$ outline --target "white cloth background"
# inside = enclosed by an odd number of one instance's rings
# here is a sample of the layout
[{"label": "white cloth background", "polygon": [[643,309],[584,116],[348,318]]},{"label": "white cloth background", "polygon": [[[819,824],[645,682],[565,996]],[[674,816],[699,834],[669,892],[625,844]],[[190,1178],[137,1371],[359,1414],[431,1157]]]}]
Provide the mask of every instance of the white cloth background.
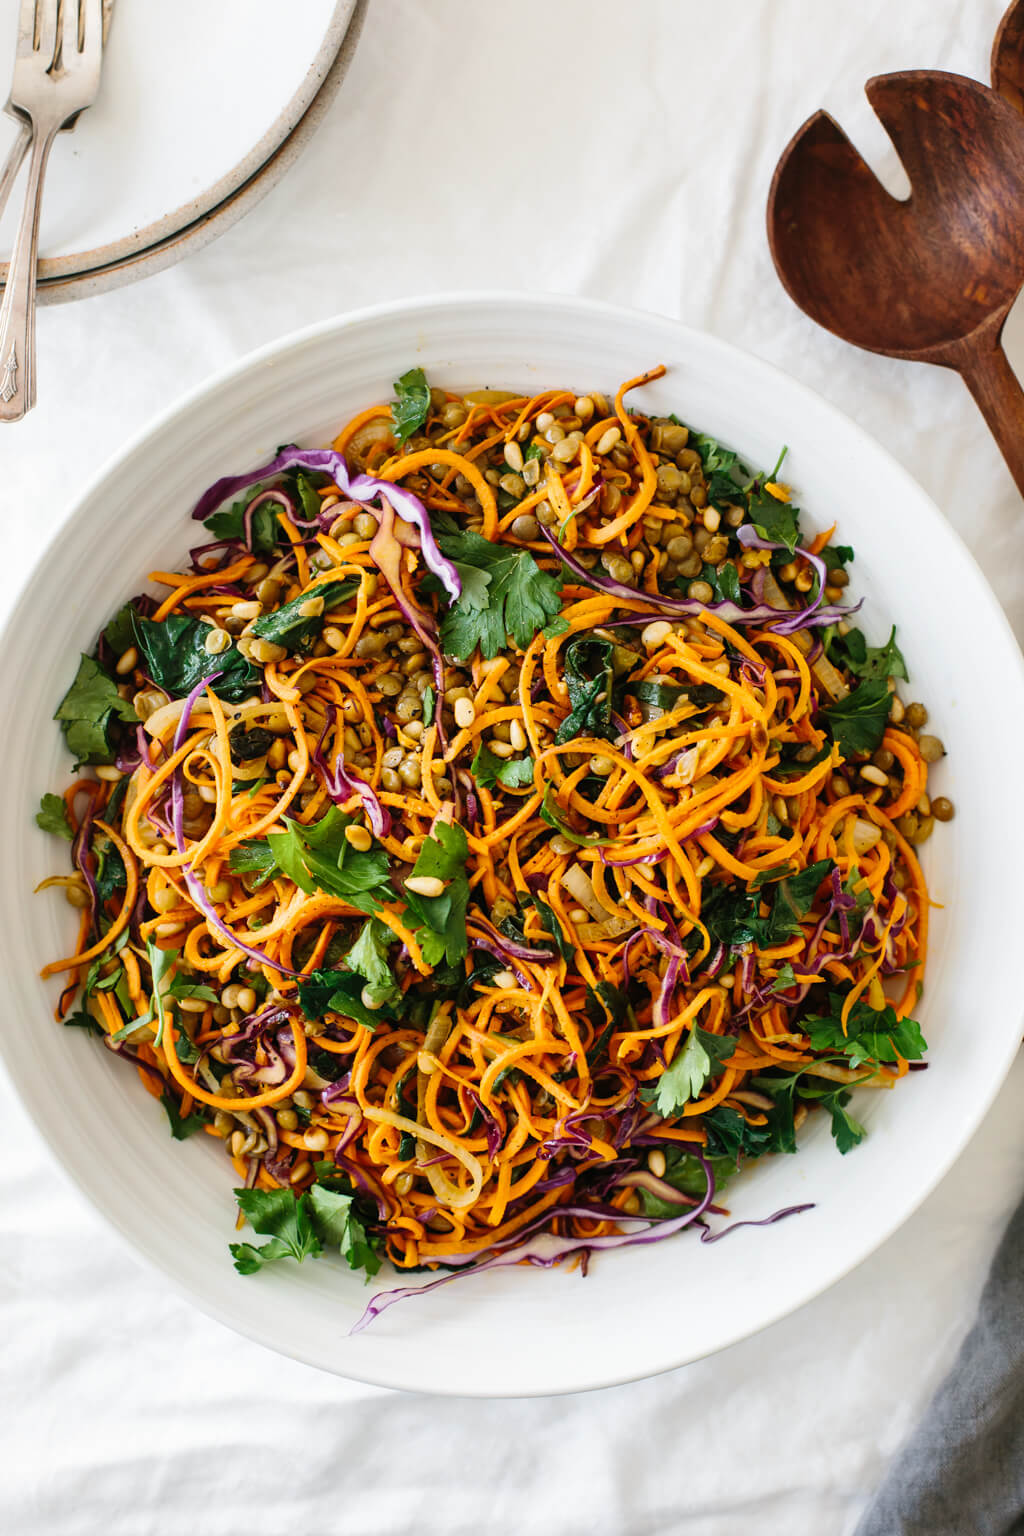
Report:
[{"label": "white cloth background", "polygon": [[[375,0],[349,77],[310,151],[258,209],[214,245],[165,274],[109,295],[39,314],[39,408],[0,437],[0,496],[6,555],[0,566],[0,601],[6,603],[83,484],[121,442],[185,389],[262,342],[351,306],[434,290],[502,286],[577,292],[675,315],[773,360],[854,416],[916,474],[967,540],[1021,633],[1024,628],[1024,551],[1021,502],[969,398],[954,375],[861,354],[831,338],[795,311],[775,280],[764,238],[764,201],[775,159],[797,124],[826,104],[890,177],[894,158],[860,91],[867,76],[895,68],[934,66],[984,76],[1001,0],[571,0]],[[967,1328],[998,1235],[1024,1187],[1021,1062],[958,1167],[896,1237],[830,1293],[755,1339],[664,1378],[578,1398],[485,1403],[406,1397],[342,1382],[259,1349],[192,1310],[133,1258],[64,1181],[8,1090],[2,1100],[0,1315],[1,1529],[38,1536],[278,1536],[282,1531],[463,1536],[482,1528],[525,1536],[735,1536],[829,1536],[849,1530],[894,1448],[921,1411]]]}]

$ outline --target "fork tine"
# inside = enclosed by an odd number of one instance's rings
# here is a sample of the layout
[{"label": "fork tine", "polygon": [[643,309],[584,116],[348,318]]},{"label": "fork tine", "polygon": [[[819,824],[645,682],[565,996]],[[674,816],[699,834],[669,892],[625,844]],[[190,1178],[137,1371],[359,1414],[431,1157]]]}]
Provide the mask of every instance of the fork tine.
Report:
[{"label": "fork tine", "polygon": [[79,26],[79,0],[63,0],[60,16],[61,28],[61,49],[62,57],[66,60],[72,60],[78,52]]},{"label": "fork tine", "polygon": [[37,50],[48,68],[54,58],[56,49],[58,0],[36,0],[35,15],[35,29],[38,40]]},{"label": "fork tine", "polygon": [[82,57],[91,61],[98,61],[102,53],[103,43],[103,25],[102,0],[79,0],[82,22],[79,34],[82,39]]},{"label": "fork tine", "polygon": [[36,0],[21,0],[19,14],[17,51],[19,56],[33,53],[35,44],[35,24]]}]

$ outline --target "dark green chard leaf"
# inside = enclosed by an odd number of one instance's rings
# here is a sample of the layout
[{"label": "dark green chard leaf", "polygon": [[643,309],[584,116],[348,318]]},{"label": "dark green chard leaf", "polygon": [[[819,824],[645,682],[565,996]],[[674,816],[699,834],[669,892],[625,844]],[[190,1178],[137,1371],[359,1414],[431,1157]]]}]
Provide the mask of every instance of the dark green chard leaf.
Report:
[{"label": "dark green chard leaf", "polygon": [[430,408],[430,390],[423,368],[415,367],[403,374],[394,384],[396,398],[392,405],[392,416],[397,444],[402,445],[425,424]]},{"label": "dark green chard leaf", "polygon": [[66,804],[61,797],[50,793],[42,795],[40,808],[35,817],[36,824],[43,830],[54,834],[69,841],[73,841],[74,835],[68,816]]},{"label": "dark green chard leaf", "polygon": [[587,985],[585,1006],[587,1014],[594,1027],[600,1031],[587,1051],[587,1060],[592,1070],[596,1070],[605,1056],[611,1035],[623,1028],[629,1016],[629,1000],[625,990],[605,981],[600,981],[596,990]]},{"label": "dark green chard leaf", "polygon": [[216,672],[221,674],[211,687],[219,697],[229,702],[238,702],[259,689],[262,674],[249,663],[234,646],[215,656],[206,651],[204,643],[210,628],[197,620],[173,614],[160,623],[135,615],[136,642],[141,654],[143,669],[155,684],[174,698],[184,697],[203,679]]},{"label": "dark green chard leaf", "polygon": [[669,1066],[651,1087],[640,1090],[642,1099],[654,1106],[662,1117],[667,1119],[678,1113],[687,1103],[699,1097],[709,1077],[720,1074],[725,1064],[735,1051],[735,1038],[717,1035],[695,1026]]},{"label": "dark green chard leaf", "polygon": [[790,1149],[779,1145],[777,1130],[771,1125],[752,1125],[739,1112],[720,1104],[701,1117],[701,1123],[707,1134],[706,1152],[710,1158],[728,1158],[735,1166],[741,1156],[755,1158],[765,1153]]},{"label": "dark green chard leaf", "polygon": [[548,787],[538,813],[546,823],[579,847],[609,846],[615,840],[595,835],[586,835],[577,833],[561,812],[555,801],[556,792],[553,786]]},{"label": "dark green chard leaf", "polygon": [[538,895],[534,893],[529,893],[529,899],[540,917],[545,933],[551,937],[561,957],[567,964],[573,962],[574,952],[572,944],[567,940],[560,921],[551,906]]},{"label": "dark green chard leaf", "polygon": [[891,698],[885,680],[864,681],[845,698],[823,709],[822,713],[832,736],[845,758],[857,753],[875,751],[881,742],[888,720]]},{"label": "dark green chard leaf", "polygon": [[705,563],[702,568],[702,577],[712,588],[714,600],[719,601],[727,600],[740,606],[742,595],[737,568],[733,562],[728,560],[717,566]]},{"label": "dark green chard leaf", "polygon": [[534,779],[534,763],[532,757],[504,759],[498,757],[485,745],[481,745],[474,758],[470,771],[477,784],[487,788],[497,785],[512,789],[524,788],[532,784]]},{"label": "dark green chard leaf", "polygon": [[791,503],[780,500],[762,488],[751,494],[748,504],[748,517],[760,536],[768,541],[782,545],[790,555],[795,553],[800,535],[797,510]]},{"label": "dark green chard leaf", "polygon": [[561,612],[561,577],[543,572],[529,551],[491,544],[476,533],[465,531],[439,534],[438,542],[443,553],[456,564],[464,588],[461,596],[451,606],[441,623],[441,638],[445,653],[459,660],[466,660],[478,646],[485,660],[495,656],[506,647],[510,633],[518,647],[523,648]]},{"label": "dark green chard leaf", "polygon": [[869,646],[861,630],[852,627],[846,635],[834,633],[828,647],[828,655],[835,665],[866,681],[883,681],[890,677],[906,680],[908,676],[905,660],[895,641],[895,625],[884,646],[877,647]]},{"label": "dark green chard leaf", "polygon": [[557,744],[563,744],[580,736],[614,739],[618,733],[611,723],[615,692],[614,643],[605,639],[587,636],[576,639],[567,646],[564,655],[565,671],[564,675],[569,697],[570,713],[558,728],[555,739]]},{"label": "dark green chard leaf", "polygon": [[[666,1152],[666,1170],[661,1180],[693,1199],[701,1199],[707,1191],[707,1177],[701,1162],[694,1156],[676,1147],[667,1147]],[[680,1204],[672,1203],[645,1189],[638,1190],[646,1216],[661,1219],[681,1214]],[[737,1171],[737,1157],[722,1156],[709,1158],[717,1196]]]},{"label": "dark green chard leaf", "polygon": [[425,897],[407,888],[404,893],[412,928],[427,964],[435,967],[444,961],[451,965],[464,959],[468,950],[465,916],[470,892],[465,868],[468,846],[465,831],[459,826],[437,822],[431,835],[424,840],[410,878],[437,878],[447,883],[444,892],[438,897]]},{"label": "dark green chard leaf", "polygon": [[115,681],[95,659],[82,654],[74,681],[58,707],[54,718],[60,721],[68,748],[80,764],[108,764],[113,761],[120,733],[118,722],[136,723],[138,718],[132,704],[119,696]]},{"label": "dark green chard leaf", "polygon": [[199,1110],[194,1111],[184,1118],[181,1115],[179,1106],[170,1093],[166,1090],[161,1094],[160,1101],[166,1112],[173,1138],[177,1140],[183,1140],[200,1130],[207,1122],[207,1115]]},{"label": "dark green chard leaf", "polygon": [[[335,609],[352,597],[358,589],[359,579],[354,577],[343,581],[325,582],[256,620],[251,630],[254,636],[280,646],[293,653],[307,654],[321,637],[325,622],[325,614]],[[301,611],[311,600],[323,598],[323,608],[318,614],[305,614]]]},{"label": "dark green chard leaf", "polygon": [[380,1010],[368,1008],[361,998],[365,984],[363,977],[352,972],[330,969],[317,969],[300,979],[298,986],[299,1003],[305,1016],[312,1020],[321,1020],[328,1011],[374,1031],[381,1018],[393,1017],[386,1008]]},{"label": "dark green chard leaf", "polygon": [[[687,690],[681,686],[664,682],[643,680],[636,682],[630,682],[627,686],[627,692],[635,698],[638,703],[668,710],[673,709]],[[718,690],[714,690],[717,696],[721,696]]]},{"label": "dark green chard leaf", "polygon": [[821,883],[830,873],[834,866],[832,860],[824,859],[808,866],[798,874],[786,875],[777,883],[770,923],[767,942],[772,945],[801,932],[800,921],[810,909]]},{"label": "dark green chard leaf", "polygon": [[820,552],[820,556],[823,560],[828,571],[833,571],[845,568],[847,564],[853,561],[855,557],[853,547],[841,545],[834,546],[830,544],[825,546]]}]

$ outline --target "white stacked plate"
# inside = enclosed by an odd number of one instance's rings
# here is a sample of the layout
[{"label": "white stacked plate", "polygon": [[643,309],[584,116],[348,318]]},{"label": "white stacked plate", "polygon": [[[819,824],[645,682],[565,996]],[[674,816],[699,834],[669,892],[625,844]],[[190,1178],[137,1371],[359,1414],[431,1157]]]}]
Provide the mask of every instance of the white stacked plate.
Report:
[{"label": "white stacked plate", "polygon": [[[302,5],[283,5],[277,0],[182,0],[155,6],[144,0],[115,0],[97,102],[70,132],[59,134],[50,159],[40,230],[40,302],[61,302],[100,292],[161,270],[215,238],[259,201],[291,165],[315,131],[341,83],[356,46],[367,0],[303,0]],[[0,0],[0,92],[13,72],[20,0]],[[20,178],[0,225],[0,287],[4,283],[24,182]],[[17,132],[11,119],[0,115],[0,164]]]}]

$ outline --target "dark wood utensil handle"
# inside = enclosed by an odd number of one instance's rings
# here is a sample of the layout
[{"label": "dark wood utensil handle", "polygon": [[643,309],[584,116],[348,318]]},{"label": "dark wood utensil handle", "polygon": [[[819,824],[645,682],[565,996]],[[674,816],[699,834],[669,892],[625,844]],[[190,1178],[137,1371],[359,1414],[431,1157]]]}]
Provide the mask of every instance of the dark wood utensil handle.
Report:
[{"label": "dark wood utensil handle", "polygon": [[960,356],[955,364],[982,412],[1020,491],[1024,496],[1024,389],[1013,371],[1001,346],[992,344],[986,339],[979,339],[978,344],[964,342]]}]

